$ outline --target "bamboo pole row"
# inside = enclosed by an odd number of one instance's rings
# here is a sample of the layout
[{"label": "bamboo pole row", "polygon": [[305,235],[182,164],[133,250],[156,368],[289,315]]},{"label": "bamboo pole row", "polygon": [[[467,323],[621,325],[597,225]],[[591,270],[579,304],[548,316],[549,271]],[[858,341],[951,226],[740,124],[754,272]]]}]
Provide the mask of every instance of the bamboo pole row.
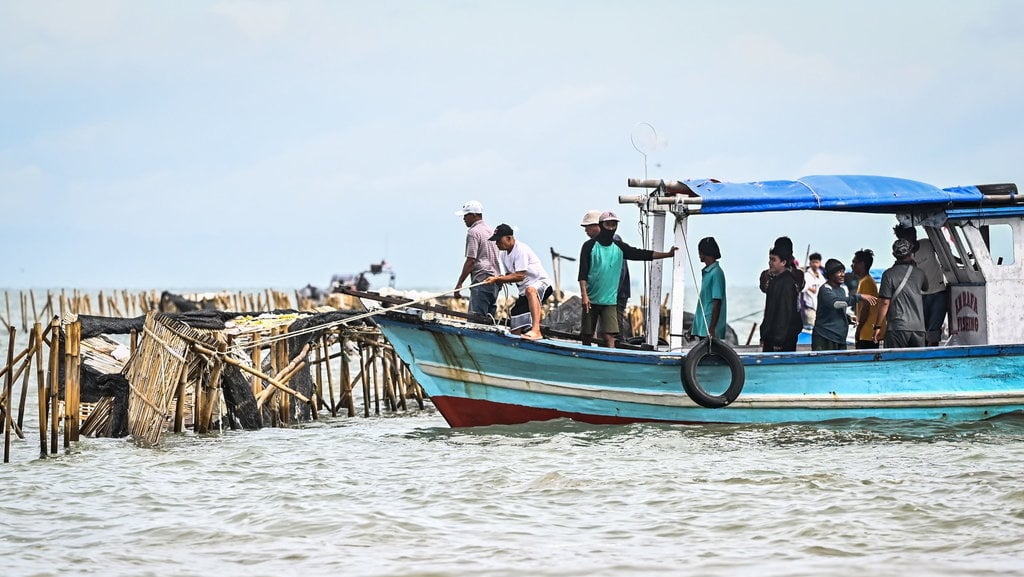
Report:
[{"label": "bamboo pole row", "polygon": [[[161,294],[154,290],[134,292],[126,290],[99,291],[95,295],[76,289],[56,291],[47,290],[45,297],[37,297],[35,289],[17,290],[17,297],[13,298],[11,291],[4,290],[4,307],[0,313],[0,321],[5,329],[18,325],[23,333],[28,333],[33,323],[53,315],[77,314],[132,318],[144,315],[161,307]],[[316,304],[295,292],[294,300],[289,292],[267,289],[256,292],[218,293],[211,299],[203,298],[219,310],[241,312],[269,312],[275,310],[309,310]],[[17,318],[12,315],[12,300],[19,304]],[[42,298],[42,307],[38,302]]]},{"label": "bamboo pole row", "polygon": [[[146,366],[130,382],[133,396],[139,394],[135,383],[146,379],[173,378],[173,400],[166,403],[164,426],[183,433],[189,421],[196,433],[205,433],[218,425],[222,403],[221,370],[230,363],[252,378],[253,391],[261,409],[268,409],[272,426],[289,426],[300,404],[308,404],[310,418],[317,419],[322,415],[355,417],[360,400],[363,417],[409,409],[411,398],[421,410],[424,406],[424,394],[407,367],[398,358],[393,348],[376,329],[345,327],[329,328],[289,358],[286,338],[267,339],[261,347],[257,338],[250,354],[254,367],[270,366],[266,373],[227,354],[229,343],[191,342],[179,351],[193,350],[206,360],[181,364],[169,375],[158,374],[168,367]],[[109,430],[113,403],[107,398],[93,406],[90,418],[84,420],[81,399],[82,365],[81,322],[70,314],[63,325],[56,314],[48,324],[32,323],[25,351],[16,351],[17,326],[7,324],[9,341],[5,364],[0,370],[0,412],[4,425],[4,461],[9,462],[13,437],[25,440],[24,417],[29,396],[33,362],[35,369],[40,459],[57,453],[62,439],[65,451],[84,434],[92,435]],[[288,384],[301,371],[308,371],[313,383],[313,392],[306,396]],[[133,357],[153,335],[134,333],[130,338]],[[76,297],[73,293],[63,306],[67,310]],[[134,417],[129,413],[129,428]]]},{"label": "bamboo pole row", "polygon": [[[55,415],[57,410],[56,403],[57,394],[55,385],[58,368],[56,361],[59,347],[59,320],[55,317],[44,332],[40,323],[36,322],[32,325],[27,348],[15,355],[17,327],[8,324],[9,341],[5,367],[0,371],[3,381],[3,387],[0,391],[0,415],[3,419],[4,437],[4,462],[10,462],[12,434],[16,434],[19,439],[25,439],[24,430],[24,420],[31,376],[32,362],[36,364],[37,395],[39,416],[40,457],[45,458],[47,454],[46,436],[49,413],[49,402],[53,400]],[[21,378],[17,418],[14,417],[14,383]],[[47,366],[43,364],[43,347],[50,346],[50,362]],[[56,452],[56,437],[51,451]]]}]

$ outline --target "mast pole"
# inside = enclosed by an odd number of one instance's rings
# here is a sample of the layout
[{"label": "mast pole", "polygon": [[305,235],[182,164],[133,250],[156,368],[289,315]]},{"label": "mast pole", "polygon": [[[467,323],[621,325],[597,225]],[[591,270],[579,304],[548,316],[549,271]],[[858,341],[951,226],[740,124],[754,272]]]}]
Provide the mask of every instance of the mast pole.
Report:
[{"label": "mast pole", "polygon": [[[679,257],[683,253],[679,253],[673,258],[672,281],[670,291],[671,304],[669,324],[669,342],[671,350],[680,350],[683,346],[684,320],[685,304],[684,300],[686,267],[688,264],[687,259]],[[686,241],[688,218],[684,215],[676,215],[674,227],[674,246],[680,247],[682,251],[686,251]]]}]

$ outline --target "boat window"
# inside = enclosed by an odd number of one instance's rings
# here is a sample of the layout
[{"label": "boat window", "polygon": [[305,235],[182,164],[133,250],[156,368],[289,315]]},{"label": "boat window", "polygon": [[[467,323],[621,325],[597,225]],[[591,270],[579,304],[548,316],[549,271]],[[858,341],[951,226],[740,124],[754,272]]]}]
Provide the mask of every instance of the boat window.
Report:
[{"label": "boat window", "polygon": [[1013,234],[1012,227],[1007,224],[996,224],[981,227],[982,234],[985,239],[994,263],[998,265],[1012,265],[1015,261],[1013,247]]},{"label": "boat window", "polygon": [[954,266],[957,268],[977,271],[978,269],[973,254],[970,250],[970,246],[964,234],[962,225],[947,226],[946,229],[949,233],[950,237],[950,249],[953,255]]}]

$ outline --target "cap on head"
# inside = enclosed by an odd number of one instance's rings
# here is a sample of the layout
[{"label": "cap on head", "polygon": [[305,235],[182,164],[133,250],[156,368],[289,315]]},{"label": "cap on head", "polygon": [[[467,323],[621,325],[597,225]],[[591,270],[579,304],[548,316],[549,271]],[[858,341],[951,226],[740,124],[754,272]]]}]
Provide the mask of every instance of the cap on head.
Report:
[{"label": "cap on head", "polygon": [[908,240],[902,238],[895,241],[892,246],[892,253],[895,258],[902,259],[913,254],[913,244]]},{"label": "cap on head", "polygon": [[499,225],[494,229],[494,233],[492,235],[489,239],[491,241],[496,241],[505,236],[514,236],[513,229],[508,225],[503,223]]},{"label": "cap on head", "polygon": [[716,241],[713,237],[705,237],[698,242],[698,251],[699,255],[705,255],[717,259],[721,259],[721,253]]},{"label": "cap on head", "polygon": [[598,210],[591,210],[586,212],[581,223],[581,226],[597,225],[600,221],[600,217],[602,212]]},{"label": "cap on head", "polygon": [[828,259],[826,262],[824,267],[826,276],[829,277],[838,272],[845,272],[845,267],[843,263],[837,259]]},{"label": "cap on head", "polygon": [[612,221],[616,222],[620,222],[620,220],[614,212],[608,211],[604,211],[606,212],[601,213],[599,218],[599,222],[602,223]]},{"label": "cap on head", "polygon": [[467,214],[483,214],[483,209],[482,205],[479,201],[471,200],[463,204],[461,209],[455,212],[455,216],[463,216]]}]

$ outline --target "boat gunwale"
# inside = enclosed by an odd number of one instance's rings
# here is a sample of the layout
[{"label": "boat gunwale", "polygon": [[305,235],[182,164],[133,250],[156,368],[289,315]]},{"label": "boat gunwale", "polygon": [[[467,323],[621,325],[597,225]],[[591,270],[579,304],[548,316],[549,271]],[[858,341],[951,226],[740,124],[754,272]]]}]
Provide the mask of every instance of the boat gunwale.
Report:
[{"label": "boat gunwale", "polygon": [[[474,338],[512,346],[531,351],[596,360],[657,365],[682,364],[689,349],[680,351],[637,350],[585,346],[581,344],[551,339],[528,340],[509,333],[475,328],[467,324],[443,323],[396,311],[390,311],[384,315],[386,321],[404,325],[408,327]],[[1024,344],[984,344],[980,345],[959,345],[894,349],[851,349],[843,351],[802,351],[786,352],[736,351],[745,366],[830,364],[835,363],[854,363],[954,359],[1024,355]]]}]

